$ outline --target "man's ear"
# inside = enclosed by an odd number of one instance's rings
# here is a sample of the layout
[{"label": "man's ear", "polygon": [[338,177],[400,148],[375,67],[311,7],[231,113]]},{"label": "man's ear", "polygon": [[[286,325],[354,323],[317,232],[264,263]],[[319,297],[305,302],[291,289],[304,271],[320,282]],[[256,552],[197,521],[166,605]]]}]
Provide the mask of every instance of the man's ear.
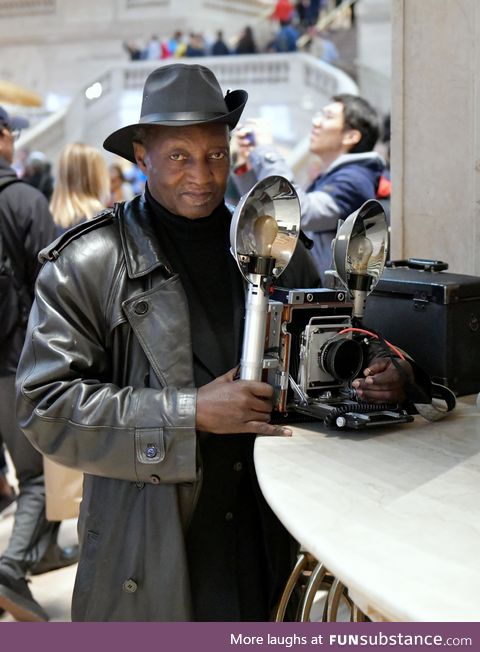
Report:
[{"label": "man's ear", "polygon": [[361,141],[362,135],[360,131],[356,129],[347,129],[343,134],[342,140],[342,144],[350,150]]},{"label": "man's ear", "polygon": [[5,139],[6,137],[4,132],[7,131],[5,127],[0,126],[0,150],[3,150],[3,144],[5,141]]},{"label": "man's ear", "polygon": [[147,173],[145,160],[147,153],[146,149],[144,145],[138,142],[133,142],[134,155],[138,166],[145,175]]}]

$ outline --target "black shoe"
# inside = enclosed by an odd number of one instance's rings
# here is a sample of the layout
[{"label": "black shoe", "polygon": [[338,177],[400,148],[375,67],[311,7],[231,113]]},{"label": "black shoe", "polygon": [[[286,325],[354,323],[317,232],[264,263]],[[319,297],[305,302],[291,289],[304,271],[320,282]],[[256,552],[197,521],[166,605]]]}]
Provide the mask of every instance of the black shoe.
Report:
[{"label": "black shoe", "polygon": [[30,570],[31,575],[38,575],[72,565],[78,562],[79,556],[79,546],[75,545],[62,548],[57,544],[48,548],[45,554]]},{"label": "black shoe", "polygon": [[24,622],[44,622],[49,620],[49,616],[43,609],[34,599],[28,586],[27,581],[23,578],[15,579],[0,570],[0,608],[11,614],[17,621]]}]

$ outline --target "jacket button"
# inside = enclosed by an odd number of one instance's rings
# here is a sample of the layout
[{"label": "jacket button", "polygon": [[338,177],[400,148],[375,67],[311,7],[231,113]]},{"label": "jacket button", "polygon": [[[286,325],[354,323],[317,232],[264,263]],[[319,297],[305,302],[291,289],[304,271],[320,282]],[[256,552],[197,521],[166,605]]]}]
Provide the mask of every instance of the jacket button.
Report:
[{"label": "jacket button", "polygon": [[148,445],[145,452],[146,452],[147,459],[148,458],[153,458],[157,455],[158,449],[157,451],[157,447],[152,444]]},{"label": "jacket button", "polygon": [[149,305],[147,301],[140,301],[135,305],[134,310],[134,312],[138,315],[144,315],[148,312],[149,308]]},{"label": "jacket button", "polygon": [[233,465],[233,469],[235,472],[239,472],[242,471],[243,467],[243,464],[240,462],[238,462]]},{"label": "jacket button", "polygon": [[226,521],[230,521],[233,520],[233,513],[231,512],[227,512],[225,515],[225,519]]},{"label": "jacket button", "polygon": [[150,479],[153,485],[154,484],[159,484],[160,482],[160,477],[157,475],[152,475],[151,474]]},{"label": "jacket button", "polygon": [[137,481],[139,482],[135,482],[135,486],[139,489],[143,489],[145,485],[145,483],[141,481]]},{"label": "jacket button", "polygon": [[137,584],[132,578],[125,580],[122,586],[123,590],[127,593],[133,593],[137,591],[138,585]]}]

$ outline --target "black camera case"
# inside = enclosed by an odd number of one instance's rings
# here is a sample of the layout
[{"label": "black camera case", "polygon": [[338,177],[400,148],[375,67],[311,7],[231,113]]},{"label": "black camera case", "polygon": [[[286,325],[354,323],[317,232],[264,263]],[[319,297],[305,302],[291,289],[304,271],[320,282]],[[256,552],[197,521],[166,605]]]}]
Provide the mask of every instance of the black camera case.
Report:
[{"label": "black camera case", "polygon": [[412,261],[393,262],[391,268],[386,268],[373,292],[368,299],[364,322],[365,326],[379,331],[385,338],[405,351],[430,374],[433,381],[445,385],[459,396],[480,392],[480,277],[437,271],[444,269],[449,265],[432,261]]}]

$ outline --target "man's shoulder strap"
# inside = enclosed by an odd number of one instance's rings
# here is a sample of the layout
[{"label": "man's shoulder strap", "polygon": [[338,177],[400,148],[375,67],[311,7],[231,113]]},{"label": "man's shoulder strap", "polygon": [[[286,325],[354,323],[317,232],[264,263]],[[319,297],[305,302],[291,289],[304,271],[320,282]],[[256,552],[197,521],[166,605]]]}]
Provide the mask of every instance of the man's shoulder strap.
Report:
[{"label": "man's shoulder strap", "polygon": [[66,247],[73,241],[85,234],[96,229],[105,224],[113,220],[115,213],[113,209],[109,208],[101,212],[96,216],[90,220],[81,223],[73,227],[64,233],[41,251],[38,256],[39,262],[43,264],[47,261],[53,261],[58,258],[62,250]]},{"label": "man's shoulder strap", "polygon": [[[0,192],[9,186],[22,180],[17,177],[12,175],[13,176],[7,176],[0,179]],[[2,235],[0,230],[0,258],[2,261],[6,254],[5,253],[3,245],[3,240]]]},{"label": "man's shoulder strap", "polygon": [[15,176],[9,176],[1,178],[0,179],[0,192],[6,188],[7,187],[15,183],[21,182],[23,183],[21,179]]}]

